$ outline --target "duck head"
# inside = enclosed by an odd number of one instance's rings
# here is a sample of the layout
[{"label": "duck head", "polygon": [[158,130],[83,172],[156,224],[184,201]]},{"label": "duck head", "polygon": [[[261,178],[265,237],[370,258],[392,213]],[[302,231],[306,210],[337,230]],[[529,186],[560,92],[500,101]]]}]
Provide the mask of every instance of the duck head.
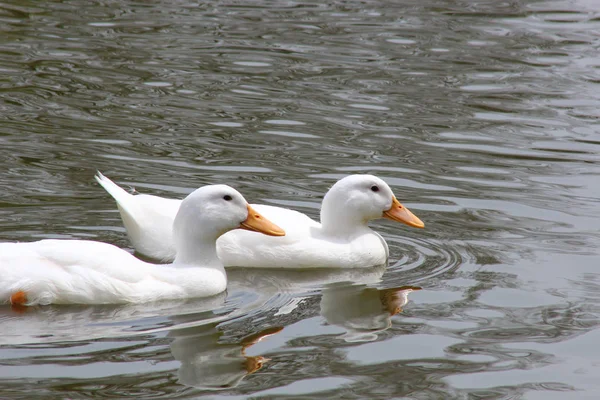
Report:
[{"label": "duck head", "polygon": [[177,255],[176,260],[188,262],[199,257],[200,250],[206,253],[212,253],[215,248],[218,237],[227,232],[234,229],[244,229],[272,236],[285,236],[285,231],[264,217],[252,208],[241,194],[236,190],[226,185],[208,185],[195,190],[183,200],[174,221],[173,228],[173,234]]},{"label": "duck head", "polygon": [[350,175],[337,181],[326,194],[323,200],[321,212],[321,223],[325,230],[348,229],[354,226],[363,226],[370,220],[381,218],[387,218],[397,222],[401,222],[412,227],[423,228],[425,224],[397,200],[389,186],[381,179],[372,175]]}]

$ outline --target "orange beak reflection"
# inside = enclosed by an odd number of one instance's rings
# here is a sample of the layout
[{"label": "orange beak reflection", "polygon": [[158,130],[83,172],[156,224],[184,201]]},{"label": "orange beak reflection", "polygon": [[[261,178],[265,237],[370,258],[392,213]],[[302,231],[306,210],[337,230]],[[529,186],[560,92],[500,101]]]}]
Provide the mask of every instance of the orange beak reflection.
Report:
[{"label": "orange beak reflection", "polygon": [[246,220],[241,223],[240,228],[241,229],[262,233],[266,235],[273,236],[285,236],[285,231],[281,228],[261,215],[248,204],[247,206],[248,212],[248,216]]},{"label": "orange beak reflection", "polygon": [[409,210],[405,207],[393,196],[392,205],[388,210],[384,211],[382,217],[398,222],[400,222],[415,228],[424,228],[424,223],[416,216]]}]

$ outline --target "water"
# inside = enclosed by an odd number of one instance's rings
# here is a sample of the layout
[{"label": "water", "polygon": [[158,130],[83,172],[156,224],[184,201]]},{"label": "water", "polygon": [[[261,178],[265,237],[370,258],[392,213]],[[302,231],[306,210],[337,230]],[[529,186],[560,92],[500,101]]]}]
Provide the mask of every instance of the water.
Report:
[{"label": "water", "polygon": [[396,2],[245,2],[10,1],[0,4],[0,241],[27,241],[45,238],[90,238],[130,248],[113,201],[93,180],[95,169],[140,192],[180,198],[201,185],[220,182],[234,185],[252,202],[288,206],[317,217],[321,196],[334,181],[349,173],[373,173],[387,180],[400,200],[427,224],[423,231],[381,221],[372,224],[387,239],[391,253],[389,267],[357,271],[282,272],[231,270],[228,294],[216,298],[133,306],[65,307],[54,306],[25,310],[0,307],[0,398],[8,398],[370,398],[506,398],[553,399],[598,397],[600,297],[599,253],[600,97],[600,16],[595,0],[453,2],[423,0]]}]

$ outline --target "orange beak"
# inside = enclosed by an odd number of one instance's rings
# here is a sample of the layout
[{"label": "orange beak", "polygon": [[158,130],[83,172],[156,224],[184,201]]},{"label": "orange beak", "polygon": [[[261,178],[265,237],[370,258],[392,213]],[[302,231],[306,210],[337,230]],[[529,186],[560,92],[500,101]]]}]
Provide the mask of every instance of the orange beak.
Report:
[{"label": "orange beak", "polygon": [[382,217],[398,222],[400,222],[415,228],[424,228],[424,223],[416,216],[409,210],[405,207],[393,196],[392,205],[388,210],[384,211]]},{"label": "orange beak", "polygon": [[241,223],[240,228],[241,229],[262,233],[266,235],[273,236],[285,236],[285,231],[281,228],[261,215],[248,204],[247,206],[248,212],[248,216],[246,220]]}]

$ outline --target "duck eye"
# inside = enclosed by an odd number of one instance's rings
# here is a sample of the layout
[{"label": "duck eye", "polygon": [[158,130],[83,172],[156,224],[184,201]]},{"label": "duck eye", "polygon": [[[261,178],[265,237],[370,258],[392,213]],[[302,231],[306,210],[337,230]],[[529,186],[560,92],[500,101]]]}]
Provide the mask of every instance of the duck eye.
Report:
[{"label": "duck eye", "polygon": [[379,187],[375,185],[373,185],[372,187],[371,185],[371,189],[373,192],[377,192],[379,191]]},{"label": "duck eye", "polygon": [[233,198],[229,195],[225,195],[224,197],[223,195],[223,199],[227,201],[231,201],[232,199]]}]

